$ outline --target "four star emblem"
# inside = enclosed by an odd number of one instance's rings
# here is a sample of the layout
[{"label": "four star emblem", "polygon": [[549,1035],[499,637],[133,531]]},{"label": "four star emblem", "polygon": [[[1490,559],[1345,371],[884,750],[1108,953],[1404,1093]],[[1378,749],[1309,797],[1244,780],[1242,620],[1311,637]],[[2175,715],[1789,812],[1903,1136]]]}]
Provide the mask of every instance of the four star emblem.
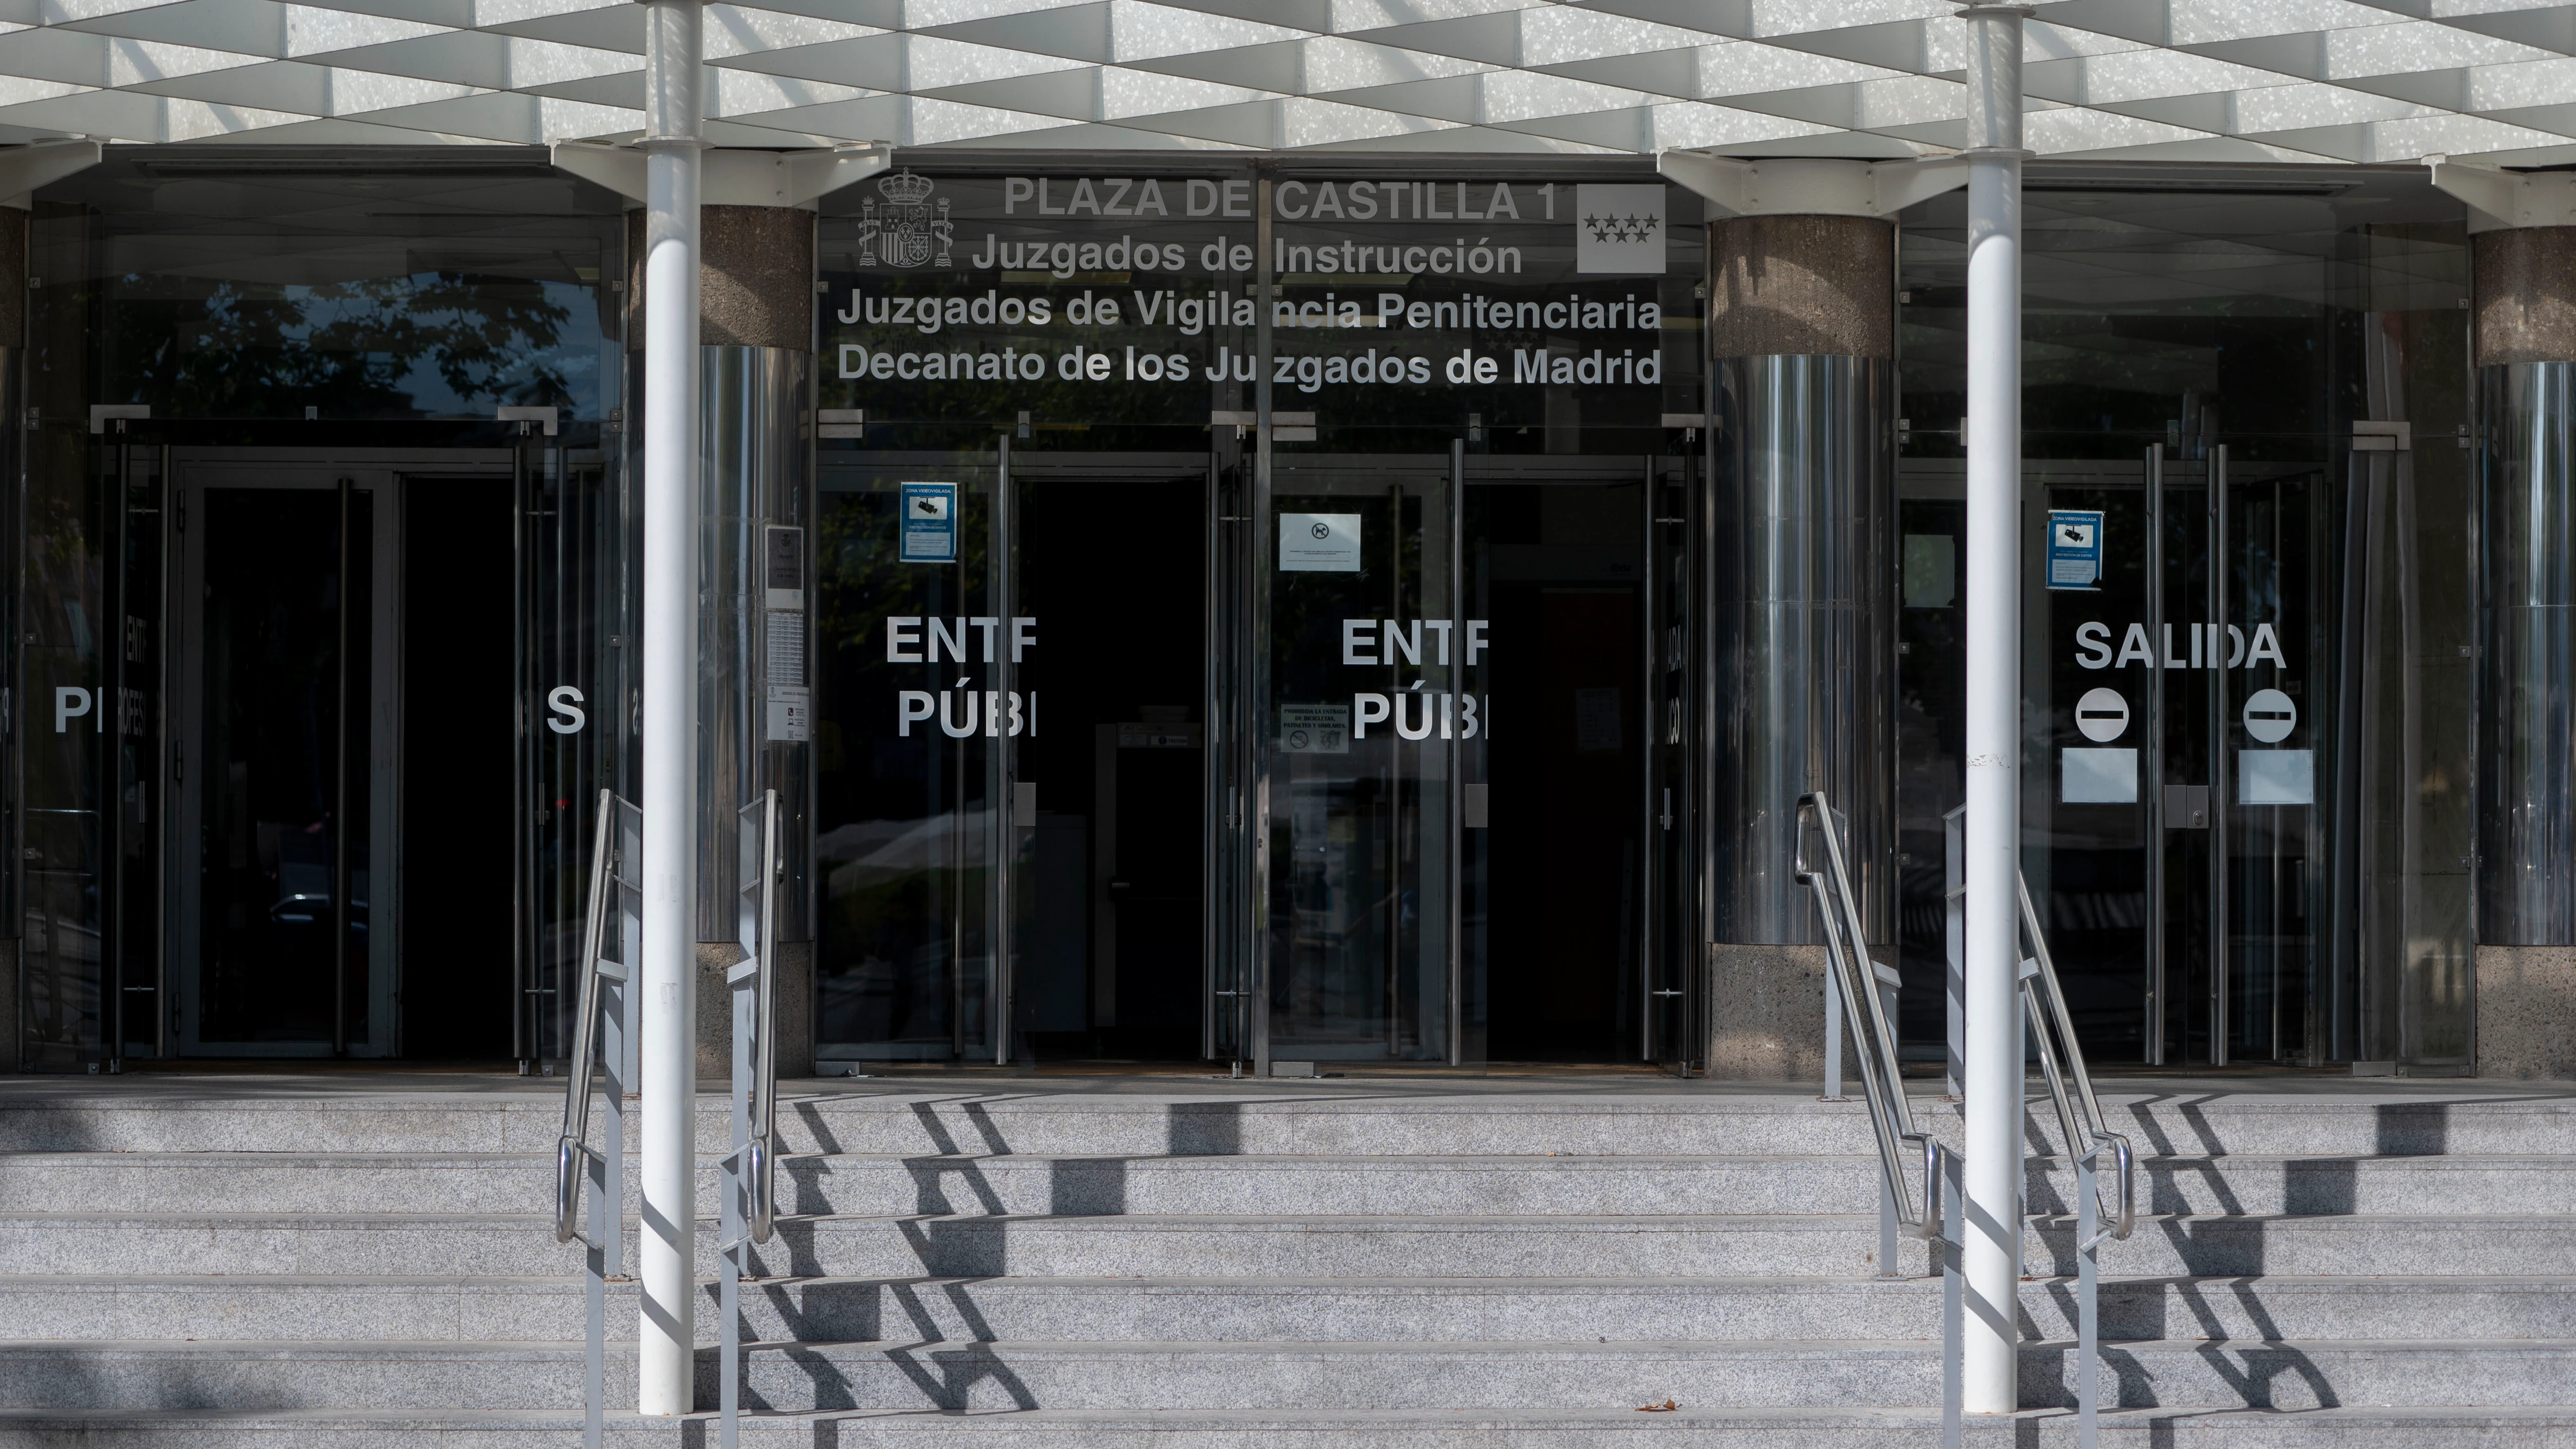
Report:
[{"label": "four star emblem", "polygon": [[1643,242],[1651,239],[1660,219],[1650,216],[1632,214],[1628,216],[1588,216],[1582,219],[1596,241],[1627,243]]}]

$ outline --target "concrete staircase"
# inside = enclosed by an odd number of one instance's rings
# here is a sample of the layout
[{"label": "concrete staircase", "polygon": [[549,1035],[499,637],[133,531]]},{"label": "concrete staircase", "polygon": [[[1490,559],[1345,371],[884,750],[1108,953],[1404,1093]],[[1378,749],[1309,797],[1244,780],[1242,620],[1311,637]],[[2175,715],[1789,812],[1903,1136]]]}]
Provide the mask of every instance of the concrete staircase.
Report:
[{"label": "concrete staircase", "polygon": [[[1698,1084],[1328,1082],[1311,1086],[1043,1081],[791,1089],[781,1109],[783,1223],[746,1298],[750,1443],[765,1446],[1368,1446],[1372,1449],[1662,1444],[1694,1431],[1743,1446],[1929,1445],[1938,1416],[1937,1283],[1878,1278],[1874,1166],[1859,1106]],[[578,1443],[583,1321],[577,1250],[554,1244],[546,1217],[558,1096],[508,1085],[468,1093],[347,1078],[44,1083],[0,1087],[0,1446],[530,1446]],[[2324,1081],[2300,1090],[2106,1091],[2106,1106],[2139,1145],[2147,1220],[2106,1254],[2106,1358],[2122,1404],[2105,1437],[2136,1446],[2419,1446],[2576,1444],[2576,1187],[2576,1099],[2545,1092],[2340,1092]],[[1971,1434],[1980,1445],[2072,1444],[2072,1283],[2038,1275],[2024,1289],[2023,1415]],[[2071,1273],[2071,1176],[2034,1122],[2032,1271]],[[619,1445],[714,1445],[713,1427],[626,1415],[612,1426]],[[611,1393],[633,1402],[632,1349],[615,1354]],[[701,1147],[720,1145],[722,1106],[701,1112]],[[631,1342],[632,1298],[618,1300],[611,1332]],[[701,1358],[701,1402],[714,1402],[713,1353]]]}]

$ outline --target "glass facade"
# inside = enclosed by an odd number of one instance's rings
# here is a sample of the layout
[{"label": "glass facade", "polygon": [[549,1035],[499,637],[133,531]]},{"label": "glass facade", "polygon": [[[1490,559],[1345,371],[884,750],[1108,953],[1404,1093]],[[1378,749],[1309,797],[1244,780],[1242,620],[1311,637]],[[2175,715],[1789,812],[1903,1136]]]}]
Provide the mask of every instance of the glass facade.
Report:
[{"label": "glass facade", "polygon": [[[730,513],[802,527],[805,635],[761,642],[804,652],[812,739],[782,780],[809,832],[814,1047],[823,1063],[1229,1062],[1288,1071],[1696,1064],[1706,1055],[1716,815],[1749,809],[1735,680],[1760,676],[1760,639],[1708,617],[1737,545],[1703,495],[1745,440],[1713,435],[1702,204],[1634,158],[1060,156],[928,151],[820,203],[811,381],[786,388],[811,493]],[[34,198],[26,342],[6,362],[29,419],[14,502],[8,814],[22,1065],[232,1055],[538,1059],[559,1050],[553,976],[569,957],[595,798],[633,766],[634,521],[622,206],[526,151],[483,154],[129,151]],[[2029,194],[2024,861],[2091,1052],[2104,1064],[2455,1069],[2469,1062],[2476,514],[2462,213],[2412,170],[2032,165]],[[1895,367],[1832,395],[1900,417],[1892,511],[1854,515],[1895,576],[1884,619],[1855,620],[1846,713],[1886,700],[1896,788],[1891,934],[1913,1054],[1942,1053],[1944,816],[1960,802],[1963,205],[1954,195],[1898,218]]]},{"label": "glass facade", "polygon": [[38,194],[29,220],[23,481],[16,502],[12,846],[22,1066],[56,1071],[123,1057],[328,1056],[492,1059],[543,1054],[557,1033],[548,982],[566,955],[591,795],[620,770],[626,514],[621,471],[601,445],[618,407],[618,202],[524,151],[175,153],[138,147]]},{"label": "glass facade", "polygon": [[[2029,188],[2023,530],[2034,541],[2062,526],[2098,528],[2098,576],[2057,578],[2045,547],[2025,554],[2024,867],[2095,1061],[2306,1066],[2377,1060],[2435,1072],[2468,1068],[2474,585],[2468,384],[2468,246],[2457,208],[2409,171],[2180,168],[2154,176],[2070,167],[2035,172]],[[1942,814],[1958,804],[1963,331],[1961,201],[1921,206],[1901,233],[1906,433],[1900,472],[1902,552],[1900,771],[1908,1037],[1940,1042]]]},{"label": "glass facade", "polygon": [[[1031,162],[986,169],[940,157],[826,200],[819,384],[821,527],[818,1044],[826,1059],[1237,1058],[1390,1063],[1635,1059],[1649,1022],[1646,949],[1649,490],[1693,461],[1666,415],[1698,413],[1697,204],[1639,167],[1174,166],[1121,175]],[[955,513],[927,563],[907,498]]]}]

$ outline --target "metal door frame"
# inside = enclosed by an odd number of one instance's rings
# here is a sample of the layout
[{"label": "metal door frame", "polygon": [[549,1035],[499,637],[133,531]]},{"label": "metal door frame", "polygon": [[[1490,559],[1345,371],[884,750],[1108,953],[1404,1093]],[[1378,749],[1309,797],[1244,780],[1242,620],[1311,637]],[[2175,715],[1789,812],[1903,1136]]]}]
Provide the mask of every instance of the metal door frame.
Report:
[{"label": "metal door frame", "polygon": [[[2211,676],[2200,726],[2205,730],[2209,841],[2203,866],[2209,897],[2200,932],[2206,943],[2206,1062],[2188,1063],[2189,1011],[2179,1025],[2168,1016],[2173,1004],[2169,957],[2175,940],[2168,897],[2174,877],[2167,867],[2168,675],[2176,671],[2159,658],[2155,684],[2146,701],[2146,889],[2151,908],[2146,912],[2145,1040],[2147,1064],[2162,1066],[2180,1049],[2188,1065],[2230,1066],[2230,999],[2234,961],[2230,916],[2229,767],[2234,751],[2230,729],[2231,670],[2227,658],[2234,563],[2228,513],[2230,502],[2229,449],[2213,443],[2198,463],[2202,478],[2188,487],[2198,491],[2207,568],[2202,587],[2200,628],[2209,632],[2220,657],[2207,670]],[[2146,626],[2151,649],[2167,649],[2168,616],[2166,444],[2156,443],[2145,448],[2145,493],[2149,548]]]},{"label": "metal door frame", "polygon": [[[142,831],[152,852],[149,889],[157,897],[167,890],[167,849],[148,814],[141,823],[130,820],[123,801],[124,761],[119,742],[126,738],[126,695],[144,684],[150,660],[135,661],[127,632],[132,622],[146,622],[151,632],[150,647],[168,659],[170,538],[170,452],[166,445],[122,442],[122,422],[116,440],[105,445],[114,465],[105,469],[100,490],[107,507],[103,553],[110,563],[101,584],[101,629],[113,622],[114,646],[101,639],[101,673],[94,687],[91,716],[104,741],[97,760],[98,852],[94,876],[99,888],[99,1054],[104,1072],[121,1073],[128,1043],[139,1036],[151,1042],[147,1055],[166,1055],[171,1021],[167,941],[157,929],[153,934],[149,985],[129,981],[126,970],[130,943],[126,914],[129,886],[123,862],[128,831]],[[149,741],[147,757],[136,762],[137,805],[149,812],[168,736],[166,691],[154,689],[147,695],[153,707],[139,731]],[[162,573],[153,616],[146,620],[134,613],[133,533],[146,527],[156,531],[154,556]],[[137,508],[133,481],[138,471],[151,474],[152,506]],[[150,1019],[139,1033],[129,1013],[136,995],[149,997]],[[111,707],[118,717],[112,733],[106,723]]]},{"label": "metal door frame", "polygon": [[[1687,1079],[1697,1068],[1706,1033],[1699,1026],[1707,979],[1705,893],[1696,850],[1701,761],[1696,665],[1702,616],[1694,590],[1705,573],[1701,526],[1707,511],[1700,484],[1710,443],[1675,455],[1647,455],[1643,461],[1646,492],[1641,508],[1643,625],[1646,631],[1641,688],[1641,838],[1649,844],[1639,892],[1640,1061],[1667,1065]],[[1678,570],[1666,573],[1667,553],[1679,556]]]}]

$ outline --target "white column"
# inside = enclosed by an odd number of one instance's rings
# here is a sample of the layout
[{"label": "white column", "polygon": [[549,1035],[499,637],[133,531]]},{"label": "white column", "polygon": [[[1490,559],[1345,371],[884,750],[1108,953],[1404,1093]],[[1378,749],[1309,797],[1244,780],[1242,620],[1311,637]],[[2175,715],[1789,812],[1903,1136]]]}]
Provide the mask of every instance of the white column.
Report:
[{"label": "white column", "polygon": [[1972,6],[1961,12],[1966,21],[1969,155],[1967,377],[1967,538],[1965,1111],[1965,1283],[1964,1408],[1972,1414],[2004,1414],[2016,1409],[2017,1294],[2022,1216],[2024,1049],[2017,995],[2018,761],[2020,745],[2020,367],[2021,6]]},{"label": "white column", "polygon": [[644,232],[644,521],[641,754],[644,879],[640,1060],[641,1298],[639,1330],[639,1409],[645,1415],[680,1415],[694,1410],[692,1310],[695,1291],[695,976],[697,597],[694,505],[699,454],[699,215],[702,5],[699,0],[646,0],[647,202]]}]

